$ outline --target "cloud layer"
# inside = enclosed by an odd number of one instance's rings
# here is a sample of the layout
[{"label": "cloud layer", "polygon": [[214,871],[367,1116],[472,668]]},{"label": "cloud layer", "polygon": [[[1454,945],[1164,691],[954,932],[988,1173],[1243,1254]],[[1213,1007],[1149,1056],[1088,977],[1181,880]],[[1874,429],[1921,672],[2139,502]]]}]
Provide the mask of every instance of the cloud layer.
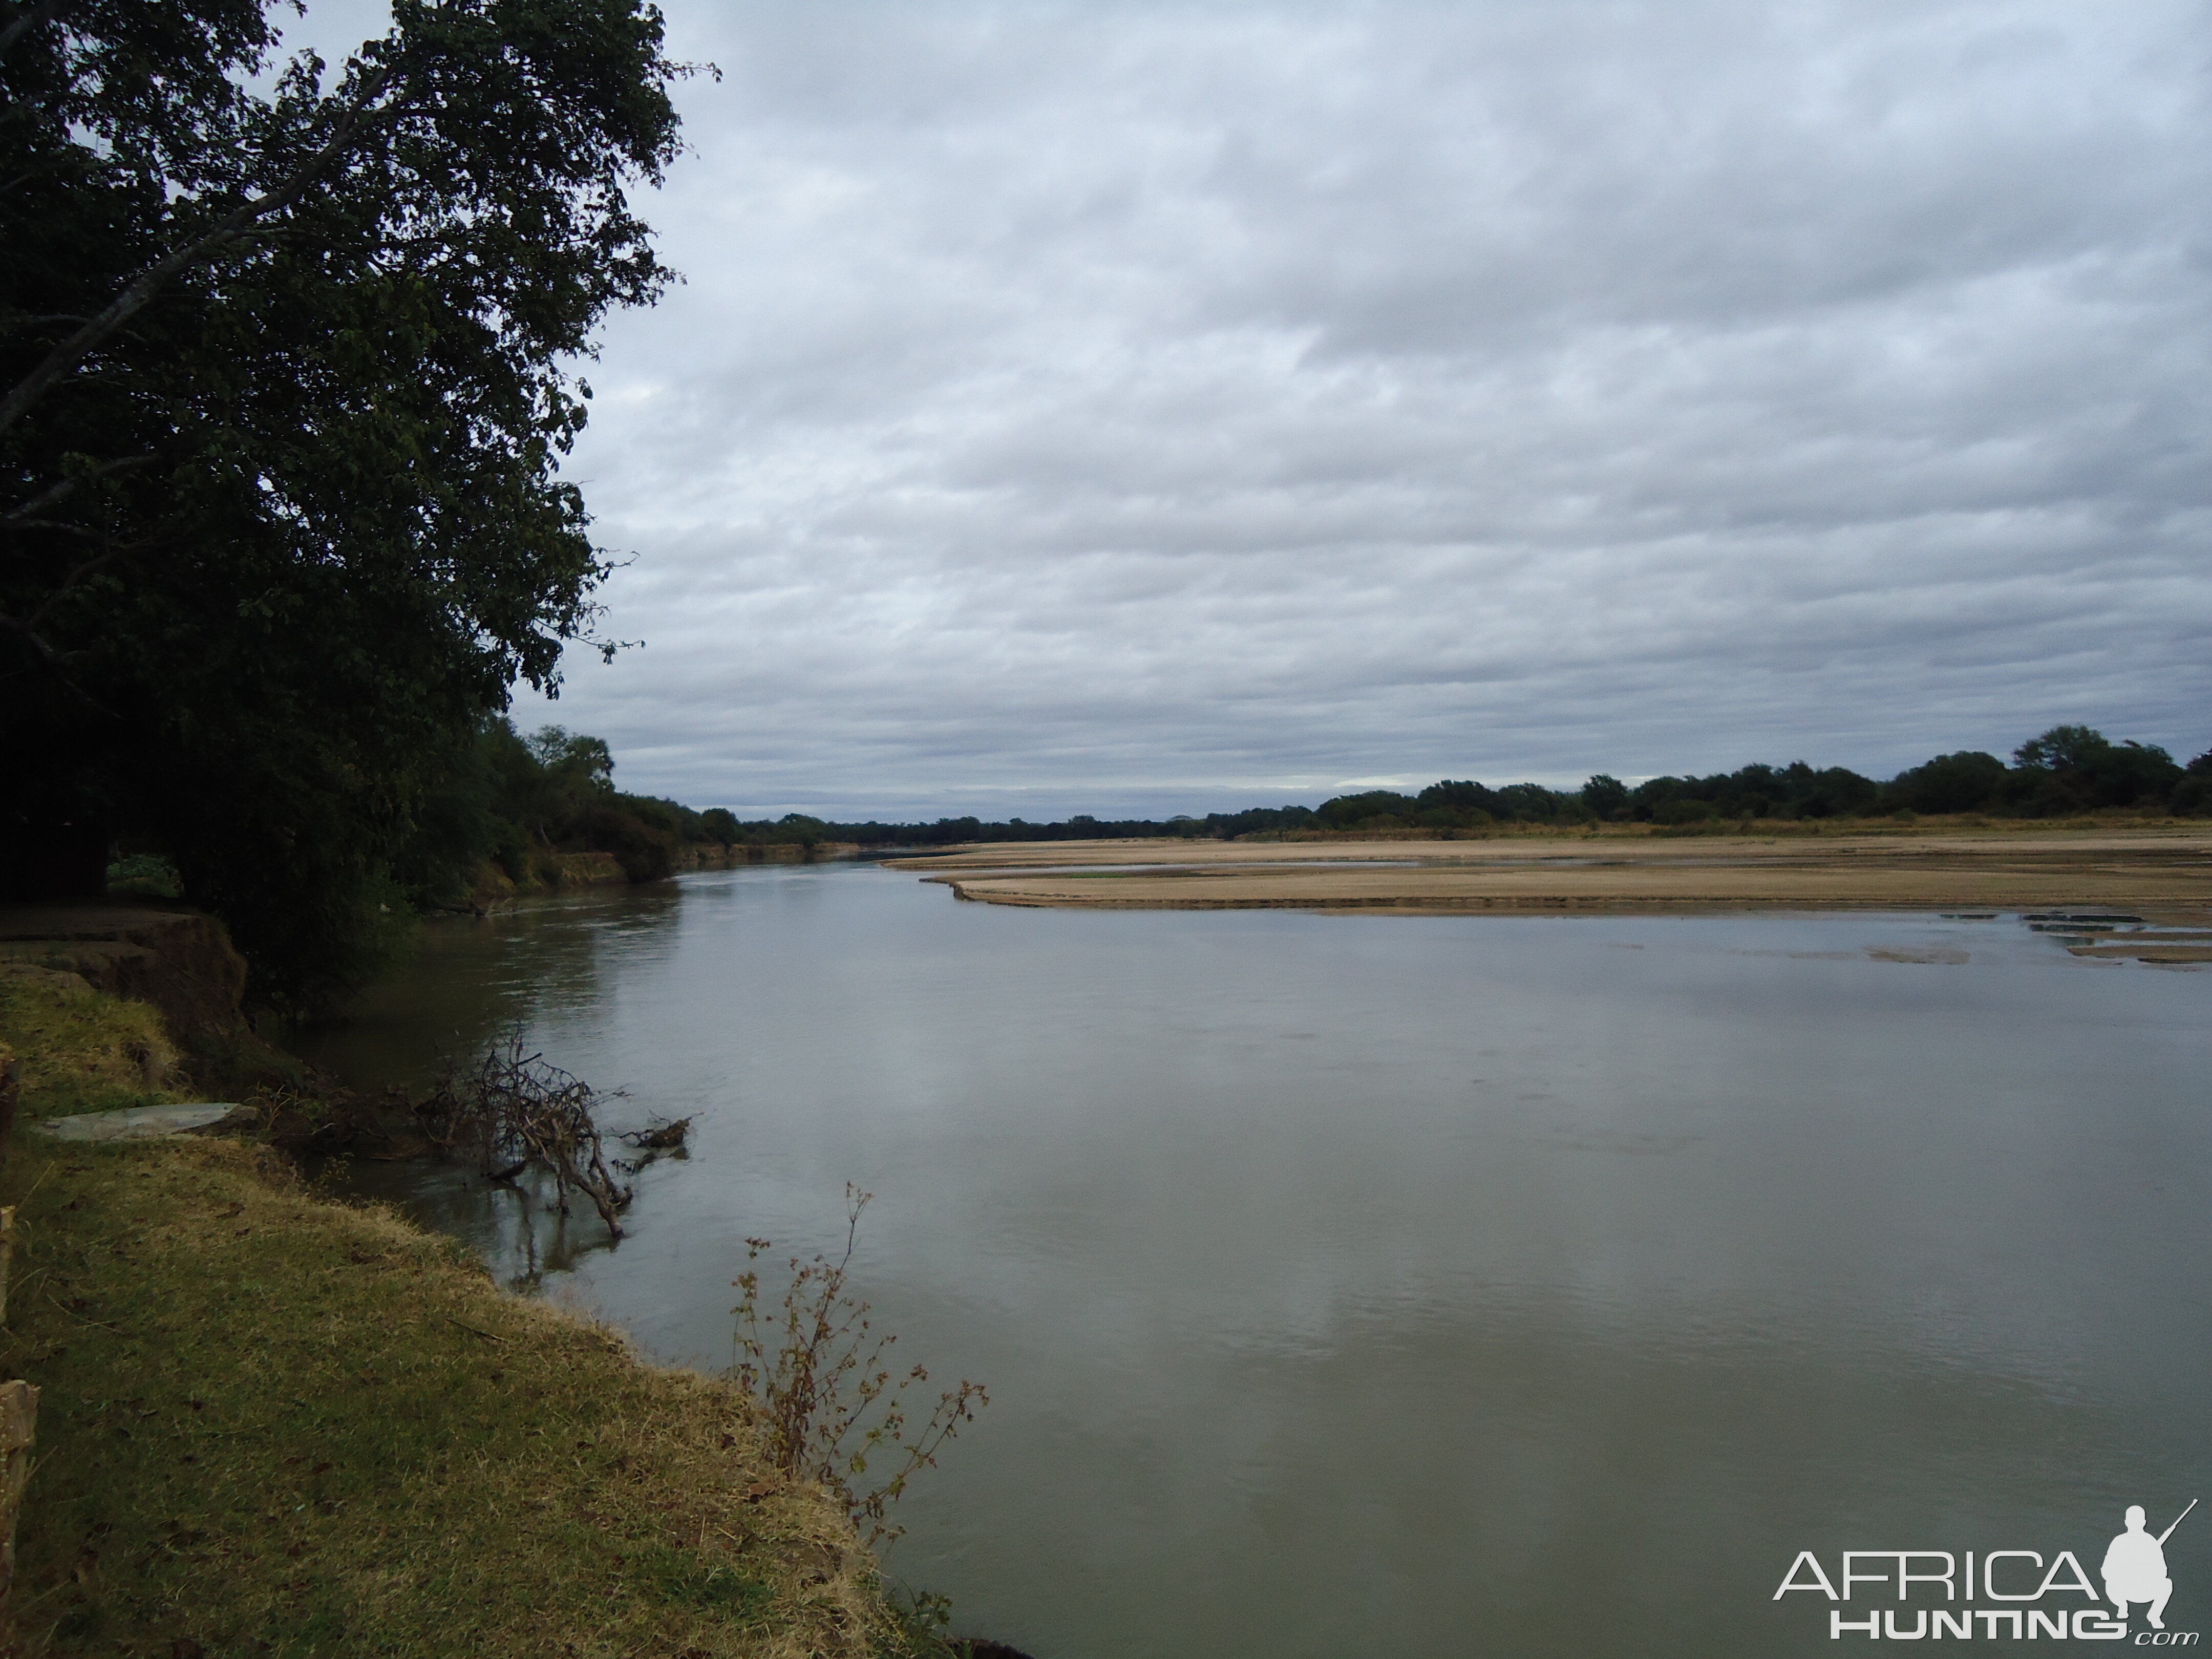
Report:
[{"label": "cloud layer", "polygon": [[1434,5],[679,4],[670,5],[674,46],[723,70],[684,89],[690,156],[651,215],[688,285],[607,331],[592,428],[574,462],[607,544],[638,556],[608,587],[610,632],[647,641],[609,668],[579,659],[555,716],[611,740],[626,786],[754,813],[798,808],[848,816],[1199,811],[1323,796],[1348,781],[1701,770],[1801,757],[1887,774],[1943,748],[2009,746],[2060,719],[2197,751],[2212,741],[2212,548],[2207,13],[2193,4]]}]

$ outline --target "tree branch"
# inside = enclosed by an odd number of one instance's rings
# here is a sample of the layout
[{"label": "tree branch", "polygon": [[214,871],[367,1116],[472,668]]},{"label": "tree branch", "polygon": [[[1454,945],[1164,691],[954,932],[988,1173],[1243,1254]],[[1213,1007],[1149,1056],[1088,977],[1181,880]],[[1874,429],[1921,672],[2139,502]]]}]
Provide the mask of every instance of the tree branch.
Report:
[{"label": "tree branch", "polygon": [[81,485],[118,472],[131,471],[153,463],[156,457],[143,454],[108,462],[66,477],[0,516],[0,524],[10,524],[26,520],[26,515],[39,512],[66,498]]},{"label": "tree branch", "polygon": [[3,57],[22,35],[31,29],[64,15],[76,3],[77,0],[42,0],[0,30],[0,57]]},{"label": "tree branch", "polygon": [[125,544],[107,544],[101,552],[82,561],[67,573],[61,582],[41,601],[25,620],[15,625],[24,631],[37,628],[62,599],[85,578],[119,556],[156,544],[151,538]]},{"label": "tree branch", "polygon": [[13,514],[0,520],[0,530],[16,532],[34,529],[43,529],[89,539],[97,539],[95,532],[64,521],[34,519],[21,519]]},{"label": "tree branch", "polygon": [[70,672],[69,664],[74,658],[83,656],[83,652],[58,653],[33,629],[4,614],[0,614],[0,629],[21,637],[59,684],[95,714],[112,721],[119,717],[82,687]]},{"label": "tree branch", "polygon": [[319,173],[346,149],[369,108],[392,77],[392,67],[386,64],[369,77],[324,145],[277,187],[240,205],[203,235],[147,267],[109,305],[52,352],[0,400],[0,434],[22,417],[44,392],[148,304],[175,275],[250,233],[258,220],[295,202]]},{"label": "tree branch", "polygon": [[82,652],[65,653],[58,652],[28,625],[0,612],[0,627],[22,639],[37,656],[64,682],[88,702],[94,701],[67,675],[66,665],[71,657],[82,655]]}]

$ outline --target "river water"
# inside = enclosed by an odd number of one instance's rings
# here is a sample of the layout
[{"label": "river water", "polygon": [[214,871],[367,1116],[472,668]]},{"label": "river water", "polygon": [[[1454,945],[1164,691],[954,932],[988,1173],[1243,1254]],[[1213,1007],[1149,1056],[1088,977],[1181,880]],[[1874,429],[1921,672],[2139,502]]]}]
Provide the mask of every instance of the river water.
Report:
[{"label": "river water", "polygon": [[[586,1209],[566,1232],[446,1172],[387,1167],[364,1178],[533,1283],[603,1313],[665,1360],[724,1365],[748,1235],[805,1255],[841,1242],[846,1182],[871,1190],[854,1276],[908,1362],[987,1382],[994,1402],[899,1504],[893,1576],[953,1598],[956,1626],[1054,1659],[1258,1659],[1395,1654],[1773,1655],[1835,1651],[1829,1615],[1947,1606],[1929,1585],[1776,1595],[1802,1550],[1836,1581],[1843,1551],[2021,1552],[1988,1589],[2021,1595],[2069,1550],[2093,1578],[2128,1504],[2146,1505],[2154,1533],[2212,1485],[2203,1418],[2212,1398],[2212,1132],[2205,1038],[2212,973],[2085,962],[2015,917],[1851,915],[1677,918],[1334,917],[1283,912],[1066,912],[977,905],[884,867],[832,865],[726,872],[434,927],[416,965],[311,1050],[358,1085],[415,1080],[518,1021],[530,1046],[600,1087],[626,1089],[611,1121],[696,1115],[690,1153],[644,1171],[629,1238],[608,1249]],[[2212,1505],[2169,1540],[2172,1629],[2212,1626]],[[2084,1607],[2064,1578],[2029,1609]]]}]

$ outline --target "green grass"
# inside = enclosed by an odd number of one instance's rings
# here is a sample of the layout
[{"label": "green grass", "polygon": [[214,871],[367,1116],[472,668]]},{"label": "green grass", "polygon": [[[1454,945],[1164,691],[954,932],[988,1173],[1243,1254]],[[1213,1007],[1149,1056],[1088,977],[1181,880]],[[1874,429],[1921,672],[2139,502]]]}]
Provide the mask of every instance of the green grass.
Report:
[{"label": "green grass", "polygon": [[0,1045],[11,1048],[21,1062],[24,1095],[18,1118],[42,1118],[178,1101],[193,1097],[178,1089],[178,1055],[158,1011],[150,1005],[102,995],[73,975],[19,969],[0,975]]},{"label": "green grass", "polygon": [[[0,1173],[0,1202],[19,1206],[19,1233],[0,1367],[40,1387],[37,1464],[21,1516],[9,1653],[125,1655],[589,1656],[872,1655],[909,1645],[837,1498],[773,1475],[746,1401],[719,1381],[641,1364],[610,1331],[499,1290],[460,1247],[382,1212],[321,1202],[268,1150],[206,1138],[81,1146],[19,1132]],[[4,1030],[25,1060],[25,1121],[115,1097],[116,1043],[146,1035],[137,1006],[9,986]]]}]

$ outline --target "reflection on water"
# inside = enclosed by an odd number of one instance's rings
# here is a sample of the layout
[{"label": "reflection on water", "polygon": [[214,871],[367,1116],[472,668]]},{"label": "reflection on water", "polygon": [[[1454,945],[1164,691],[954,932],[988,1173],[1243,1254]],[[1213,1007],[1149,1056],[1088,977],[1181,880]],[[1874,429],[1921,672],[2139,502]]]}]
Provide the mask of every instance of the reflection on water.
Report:
[{"label": "reflection on water", "polygon": [[[2094,1569],[2129,1503],[2168,1516],[2212,1485],[2196,1420],[2212,1361],[2204,1018],[2212,973],[2084,960],[2014,917],[1340,918],[1280,912],[1059,912],[965,904],[901,872],[844,865],[732,872],[440,928],[413,972],[313,1050],[360,1085],[415,1079],[516,1019],[556,1062],[630,1097],[614,1115],[697,1117],[690,1157],[642,1173],[633,1236],[609,1251],[576,1217],[565,1240],[449,1172],[378,1170],[423,1218],[605,1312],[668,1359],[725,1364],[732,1279],[750,1233],[806,1253],[834,1242],[847,1178],[873,1191],[856,1277],[910,1359],[988,1381],[994,1403],[905,1501],[893,1572],[953,1596],[960,1621],[1049,1659],[1423,1653],[1764,1655],[1830,1650],[1824,1602],[1771,1597],[1798,1550],[2071,1548]],[[2175,1629],[2212,1623],[2212,1526],[2170,1542]]]}]

